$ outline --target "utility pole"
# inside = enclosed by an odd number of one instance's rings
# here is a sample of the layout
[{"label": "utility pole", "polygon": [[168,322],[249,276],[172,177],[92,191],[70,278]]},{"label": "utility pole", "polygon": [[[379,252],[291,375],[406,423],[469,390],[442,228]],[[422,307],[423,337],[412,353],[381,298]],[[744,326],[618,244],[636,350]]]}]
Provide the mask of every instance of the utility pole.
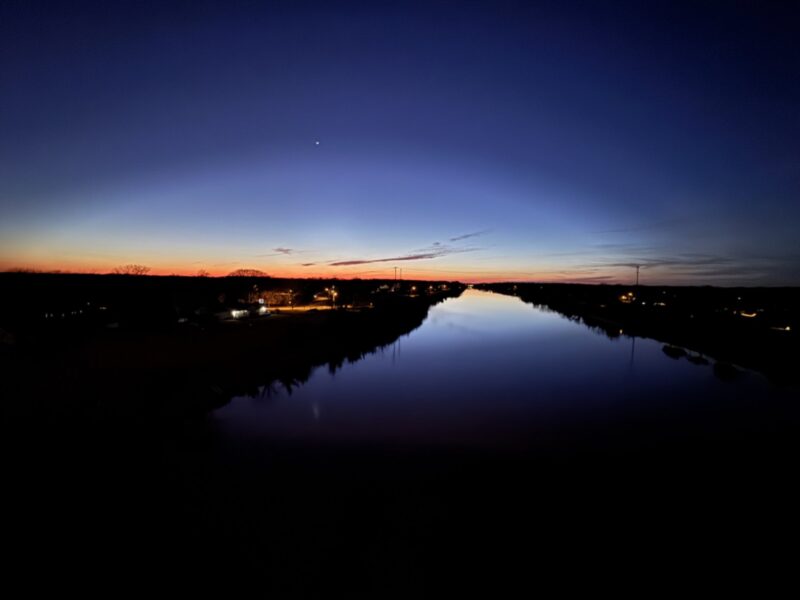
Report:
[{"label": "utility pole", "polygon": [[642,265],[635,265],[636,271],[636,275],[635,284],[637,288],[639,284],[639,274],[640,266]]}]

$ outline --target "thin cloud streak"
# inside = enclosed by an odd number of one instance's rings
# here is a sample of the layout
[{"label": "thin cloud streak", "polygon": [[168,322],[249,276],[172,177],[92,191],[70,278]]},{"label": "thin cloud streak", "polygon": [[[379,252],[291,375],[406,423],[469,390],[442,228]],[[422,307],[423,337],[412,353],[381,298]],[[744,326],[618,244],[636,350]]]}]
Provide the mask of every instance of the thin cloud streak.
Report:
[{"label": "thin cloud streak", "polygon": [[482,230],[461,235],[450,238],[449,239],[450,242],[454,242],[483,235],[488,233],[491,231],[488,229]]},{"label": "thin cloud streak", "polygon": [[787,262],[778,258],[760,257],[737,257],[695,253],[685,253],[676,255],[648,256],[643,253],[637,257],[618,260],[599,261],[575,266],[575,273],[591,271],[599,276],[611,270],[641,268],[642,274],[651,273],[648,278],[658,282],[668,282],[681,281],[695,284],[703,282],[719,284],[724,283],[736,284],[744,281],[759,282],[763,281],[787,271]]},{"label": "thin cloud streak", "polygon": [[293,248],[281,247],[277,247],[272,249],[273,251],[269,253],[254,255],[260,257],[288,256],[299,253],[301,252]]},{"label": "thin cloud streak", "polygon": [[347,266],[378,263],[407,261],[426,260],[437,258],[453,254],[477,251],[481,248],[452,248],[444,246],[433,251],[423,252],[392,257],[372,259],[356,259],[335,261],[328,263],[332,266]]}]

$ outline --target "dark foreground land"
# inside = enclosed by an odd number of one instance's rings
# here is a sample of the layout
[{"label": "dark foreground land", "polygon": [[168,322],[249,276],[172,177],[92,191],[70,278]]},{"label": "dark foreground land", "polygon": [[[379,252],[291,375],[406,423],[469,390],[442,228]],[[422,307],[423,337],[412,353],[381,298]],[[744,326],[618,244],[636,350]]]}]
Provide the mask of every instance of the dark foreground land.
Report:
[{"label": "dark foreground land", "polygon": [[[1,356],[6,374],[0,385],[5,397],[4,410],[15,418],[81,424],[88,422],[155,425],[203,415],[239,395],[253,395],[275,383],[291,388],[306,380],[314,367],[327,364],[333,371],[346,360],[353,361],[419,326],[431,305],[463,291],[463,285],[442,282],[404,283],[373,281],[271,280],[267,278],[213,278],[0,274],[0,329],[5,337]],[[259,296],[276,297],[292,287],[295,301],[271,306],[269,314],[259,315]],[[315,292],[335,287],[338,295],[314,302]],[[230,318],[231,310],[251,311],[245,317]]]},{"label": "dark foreground land", "polygon": [[800,288],[732,288],[508,283],[480,285],[484,289],[519,297],[524,301],[559,313],[602,331],[611,338],[623,335],[652,338],[666,343],[665,353],[676,358],[687,357],[694,360],[712,360],[720,377],[735,378],[736,365],[761,372],[774,381],[784,384],[797,384],[800,371]]},{"label": "dark foreground land", "polygon": [[[672,423],[616,423],[602,429],[564,429],[546,445],[499,452],[440,446],[307,444],[256,439],[221,450],[207,409],[273,381],[291,386],[307,377],[312,366],[356,358],[420,325],[430,305],[461,290],[457,287],[429,295],[395,294],[374,302],[372,309],[323,311],[244,322],[133,326],[48,329],[2,325],[15,339],[3,356],[5,543],[13,558],[5,565],[31,588],[54,583],[63,589],[100,587],[111,593],[140,582],[160,591],[166,578],[188,590],[221,581],[229,590],[244,581],[257,583],[256,594],[277,598],[352,597],[376,598],[453,597],[480,590],[492,597],[529,596],[547,589],[630,592],[638,597],[669,593],[712,593],[731,588],[763,594],[793,572],[798,525],[795,473],[798,456],[797,419],[779,420],[731,437],[738,427],[722,427],[720,435],[694,435]],[[775,414],[797,416],[797,406],[782,406]],[[161,284],[132,278],[121,281],[127,286]]]}]

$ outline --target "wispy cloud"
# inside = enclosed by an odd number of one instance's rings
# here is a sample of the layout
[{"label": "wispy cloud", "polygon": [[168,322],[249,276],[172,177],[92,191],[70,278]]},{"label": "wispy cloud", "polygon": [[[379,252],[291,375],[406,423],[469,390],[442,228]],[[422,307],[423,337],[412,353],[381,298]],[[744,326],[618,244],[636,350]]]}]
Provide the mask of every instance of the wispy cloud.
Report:
[{"label": "wispy cloud", "polygon": [[[326,265],[334,267],[342,267],[384,263],[429,260],[439,258],[453,254],[457,254],[482,250],[480,247],[456,245],[436,241],[429,246],[412,250],[402,254],[373,258],[355,258],[299,263],[303,267],[309,267],[321,265]],[[476,231],[449,238],[449,242],[456,242],[482,235],[491,231],[487,230]],[[287,248],[280,247],[272,249],[281,255],[290,255],[302,253],[303,251]]]},{"label": "wispy cloud", "polygon": [[282,247],[277,247],[272,249],[272,252],[263,254],[259,254],[255,256],[263,257],[282,256],[287,256],[299,253],[300,251],[292,248]]},{"label": "wispy cloud", "polygon": [[337,261],[330,263],[333,266],[346,266],[366,264],[386,262],[390,262],[407,261],[428,259],[435,258],[442,255],[435,253],[427,253],[425,254],[420,254],[385,258],[373,259],[356,259]]},{"label": "wispy cloud", "polygon": [[634,267],[638,266],[642,268],[669,267],[682,267],[686,268],[707,267],[719,267],[738,262],[731,257],[687,253],[675,256],[653,257],[649,257],[638,260],[632,260],[629,262],[608,262],[604,263],[605,266],[614,267]]},{"label": "wispy cloud", "polygon": [[464,234],[450,238],[449,239],[450,242],[454,242],[483,235],[490,232],[489,228],[484,230],[482,230]]},{"label": "wispy cloud", "polygon": [[480,250],[480,248],[454,248],[442,245],[426,251],[411,253],[403,255],[388,257],[369,259],[359,259],[339,260],[328,263],[332,266],[348,266],[365,264],[406,261],[426,260],[438,258],[453,254],[469,252]]},{"label": "wispy cloud", "polygon": [[[745,282],[757,282],[783,276],[788,273],[786,261],[775,257],[738,256],[688,252],[672,254],[663,253],[653,248],[649,250],[641,248],[635,253],[622,252],[616,256],[573,266],[576,273],[589,271],[593,272],[592,276],[603,276],[621,269],[625,270],[640,267],[643,277],[649,273],[646,280],[693,283],[735,284]],[[628,276],[623,272],[619,274],[626,280]]]}]

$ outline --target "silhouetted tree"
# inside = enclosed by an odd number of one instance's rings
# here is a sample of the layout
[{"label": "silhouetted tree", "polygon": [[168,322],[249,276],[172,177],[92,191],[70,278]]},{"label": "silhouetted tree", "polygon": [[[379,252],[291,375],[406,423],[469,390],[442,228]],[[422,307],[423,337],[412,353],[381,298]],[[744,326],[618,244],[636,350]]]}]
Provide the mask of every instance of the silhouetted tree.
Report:
[{"label": "silhouetted tree", "polygon": [[132,275],[141,276],[146,274],[150,271],[150,267],[142,265],[136,264],[128,264],[117,267],[113,271],[114,274],[123,275]]},{"label": "silhouetted tree", "polygon": [[226,276],[231,277],[267,277],[267,274],[265,272],[255,269],[238,269],[233,271]]},{"label": "silhouetted tree", "polygon": [[196,276],[199,277],[208,277],[211,275],[210,274],[207,270],[203,269],[199,269]]}]

